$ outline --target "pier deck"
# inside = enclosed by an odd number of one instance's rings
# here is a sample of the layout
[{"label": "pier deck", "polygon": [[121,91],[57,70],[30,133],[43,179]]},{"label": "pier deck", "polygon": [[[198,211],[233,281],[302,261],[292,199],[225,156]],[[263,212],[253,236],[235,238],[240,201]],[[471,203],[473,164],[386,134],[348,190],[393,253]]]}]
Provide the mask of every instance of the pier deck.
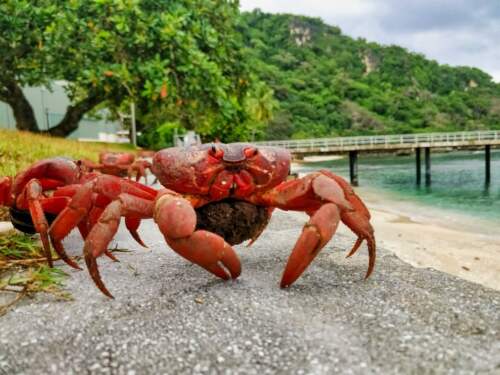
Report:
[{"label": "pier deck", "polygon": [[420,150],[424,148],[425,160],[425,185],[431,185],[431,169],[430,152],[431,148],[472,148],[485,147],[485,184],[489,186],[491,179],[491,146],[500,146],[500,131],[494,130],[488,131],[455,132],[449,133],[429,133],[413,134],[346,137],[270,141],[262,142],[254,142],[258,145],[281,147],[289,150],[294,158],[299,160],[308,155],[333,154],[349,153],[350,177],[352,186],[358,186],[358,152],[377,152],[401,150],[408,149],[415,150],[416,156],[416,183],[421,184],[421,173]]}]

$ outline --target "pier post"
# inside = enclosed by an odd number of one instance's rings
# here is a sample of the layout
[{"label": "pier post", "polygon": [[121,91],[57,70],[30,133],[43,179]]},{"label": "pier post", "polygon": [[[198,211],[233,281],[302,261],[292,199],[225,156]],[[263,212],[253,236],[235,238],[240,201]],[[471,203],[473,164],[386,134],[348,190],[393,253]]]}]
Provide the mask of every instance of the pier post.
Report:
[{"label": "pier post", "polygon": [[298,154],[296,153],[292,155],[294,161],[295,160],[300,161],[304,160],[304,154]]},{"label": "pier post", "polygon": [[491,147],[490,145],[486,145],[485,148],[485,185],[489,186],[491,181]]},{"label": "pier post", "polygon": [[352,186],[359,186],[358,175],[358,160],[357,156],[358,152],[356,151],[349,151],[349,157],[350,177],[350,181]]},{"label": "pier post", "polygon": [[421,184],[421,149],[422,148],[418,147],[415,149],[416,155],[416,184],[420,186]]},{"label": "pier post", "polygon": [[424,149],[425,163],[425,182],[426,186],[430,186],[431,184],[431,168],[430,153],[430,149],[429,147],[425,147]]}]

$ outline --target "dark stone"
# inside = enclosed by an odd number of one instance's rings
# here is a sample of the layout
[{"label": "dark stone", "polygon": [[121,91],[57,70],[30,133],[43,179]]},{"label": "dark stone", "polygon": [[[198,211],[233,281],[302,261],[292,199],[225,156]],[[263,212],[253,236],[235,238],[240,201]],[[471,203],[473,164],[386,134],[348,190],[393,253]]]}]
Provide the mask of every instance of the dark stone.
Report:
[{"label": "dark stone", "polygon": [[226,242],[232,245],[241,243],[258,235],[265,227],[269,221],[269,217],[267,208],[262,206],[257,206],[243,201],[231,200],[225,200],[208,204],[196,210],[197,216],[197,229],[207,230],[217,234],[224,238]]}]

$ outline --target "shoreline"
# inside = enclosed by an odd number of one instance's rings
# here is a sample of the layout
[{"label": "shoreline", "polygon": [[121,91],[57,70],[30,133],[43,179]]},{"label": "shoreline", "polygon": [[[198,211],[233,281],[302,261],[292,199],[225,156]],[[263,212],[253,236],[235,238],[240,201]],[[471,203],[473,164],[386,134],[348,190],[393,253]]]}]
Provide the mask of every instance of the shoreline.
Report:
[{"label": "shoreline", "polygon": [[404,199],[386,191],[369,188],[356,188],[356,191],[367,205],[372,215],[371,223],[374,227],[378,246],[392,252],[399,258],[417,268],[432,268],[500,291],[500,233],[495,233],[495,224],[486,220],[452,212]]}]

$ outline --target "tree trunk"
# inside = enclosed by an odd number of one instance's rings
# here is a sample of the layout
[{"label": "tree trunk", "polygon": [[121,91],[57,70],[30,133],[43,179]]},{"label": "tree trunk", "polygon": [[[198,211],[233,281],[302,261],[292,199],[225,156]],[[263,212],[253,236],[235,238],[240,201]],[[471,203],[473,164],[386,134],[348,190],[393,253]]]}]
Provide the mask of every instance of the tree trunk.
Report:
[{"label": "tree trunk", "polygon": [[12,81],[13,82],[8,82],[0,89],[0,100],[5,101],[12,109],[16,122],[16,127],[18,130],[22,130],[34,132],[39,132],[39,130],[33,109],[31,105],[25,96],[21,88],[17,83]]},{"label": "tree trunk", "polygon": [[85,114],[92,109],[97,105],[103,101],[102,98],[96,95],[91,95],[87,97],[74,105],[68,106],[66,113],[62,120],[54,127],[49,129],[48,133],[54,136],[65,137],[67,136],[78,128],[79,123]]}]

